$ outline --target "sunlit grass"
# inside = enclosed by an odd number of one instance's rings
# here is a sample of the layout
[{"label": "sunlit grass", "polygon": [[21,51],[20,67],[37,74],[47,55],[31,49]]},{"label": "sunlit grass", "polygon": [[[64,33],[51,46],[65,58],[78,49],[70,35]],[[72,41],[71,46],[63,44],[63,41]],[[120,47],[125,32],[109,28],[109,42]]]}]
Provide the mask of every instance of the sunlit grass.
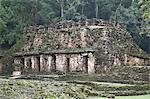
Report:
[{"label": "sunlit grass", "polygon": [[[116,96],[115,99],[150,99],[150,95],[140,95],[138,96]],[[108,99],[105,97],[90,97],[87,99]]]}]

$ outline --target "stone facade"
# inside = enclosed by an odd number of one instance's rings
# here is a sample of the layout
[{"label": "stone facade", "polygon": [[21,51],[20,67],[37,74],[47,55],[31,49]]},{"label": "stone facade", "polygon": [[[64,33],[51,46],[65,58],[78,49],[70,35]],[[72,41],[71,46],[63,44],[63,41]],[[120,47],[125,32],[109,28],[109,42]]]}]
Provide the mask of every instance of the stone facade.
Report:
[{"label": "stone facade", "polygon": [[[134,41],[131,35],[124,29],[122,25],[116,22],[105,21],[98,19],[93,19],[89,20],[76,22],[72,21],[63,21],[52,25],[44,26],[31,26],[25,30],[24,39],[24,44],[20,51],[22,53],[19,57],[23,57],[22,60],[25,67],[25,70],[29,71],[48,72],[57,71],[68,72],[81,71],[89,73],[94,73],[96,67],[97,68],[106,67],[111,68],[111,66],[132,65],[143,65],[143,66],[150,63],[149,55],[147,54],[141,49],[139,47]],[[87,50],[84,49],[95,49],[95,51]],[[129,54],[139,55],[137,56],[133,56]],[[62,53],[61,49],[62,50],[67,50]],[[142,59],[143,55],[148,58],[143,58]],[[47,51],[51,51],[48,54]],[[74,49],[76,50],[71,50]]]},{"label": "stone facade", "polygon": [[125,65],[132,66],[148,66],[150,63],[149,58],[145,57],[141,57],[132,55],[126,55],[125,53],[125,62],[124,60]]},{"label": "stone facade", "polygon": [[24,54],[16,55],[15,58],[14,63],[16,64],[20,64],[24,65],[24,70],[28,72],[47,72],[58,71],[67,73],[68,72],[79,72],[77,71],[84,72],[90,74],[95,73],[95,69],[94,65],[95,63],[95,58],[92,50],[88,52],[74,52],[64,53],[66,52],[60,53],[59,52],[55,53],[35,54]]}]

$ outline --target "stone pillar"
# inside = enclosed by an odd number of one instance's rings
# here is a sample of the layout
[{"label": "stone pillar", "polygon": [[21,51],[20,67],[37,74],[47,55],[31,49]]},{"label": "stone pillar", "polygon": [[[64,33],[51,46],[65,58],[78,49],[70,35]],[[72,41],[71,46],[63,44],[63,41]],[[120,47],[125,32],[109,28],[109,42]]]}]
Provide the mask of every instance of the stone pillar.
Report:
[{"label": "stone pillar", "polygon": [[70,72],[77,71],[77,67],[79,66],[78,61],[78,56],[76,55],[72,55],[72,57],[70,59]]},{"label": "stone pillar", "polygon": [[43,71],[44,69],[44,60],[43,55],[40,55],[40,71]]},{"label": "stone pillar", "polygon": [[50,72],[52,68],[52,56],[48,56],[48,64],[47,71]]},{"label": "stone pillar", "polygon": [[84,65],[83,58],[80,54],[73,54],[72,56],[71,54],[70,61],[70,72],[80,71],[84,71],[84,67],[85,69]]},{"label": "stone pillar", "polygon": [[24,65],[26,69],[28,67],[27,62],[28,58],[26,57],[24,57]]},{"label": "stone pillar", "polygon": [[37,59],[39,58],[35,56],[34,59],[34,69],[37,73],[39,70],[39,65],[41,64],[38,64],[40,60]]},{"label": "stone pillar", "polygon": [[56,55],[56,70],[63,72],[67,71],[65,69],[66,64],[64,63],[66,63],[66,59],[65,55]]},{"label": "stone pillar", "polygon": [[88,74],[91,74],[95,73],[95,58],[93,54],[94,53],[89,53],[88,56]]},{"label": "stone pillar", "polygon": [[35,70],[35,57],[33,56],[31,56],[31,66],[32,70]]}]

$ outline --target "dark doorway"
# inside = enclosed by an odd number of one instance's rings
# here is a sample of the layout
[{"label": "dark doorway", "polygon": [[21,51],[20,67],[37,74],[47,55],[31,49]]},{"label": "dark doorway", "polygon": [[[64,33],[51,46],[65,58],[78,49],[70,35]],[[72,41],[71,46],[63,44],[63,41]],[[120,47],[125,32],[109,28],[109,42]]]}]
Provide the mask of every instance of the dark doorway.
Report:
[{"label": "dark doorway", "polygon": [[87,72],[88,74],[88,56],[83,56],[83,61],[86,74]]},{"label": "dark doorway", "polygon": [[21,58],[21,65],[22,63],[21,70],[25,69],[24,68],[24,62],[25,62],[24,58]]},{"label": "dark doorway", "polygon": [[54,55],[52,55],[52,71],[55,72],[56,72],[56,56]]},{"label": "dark doorway", "polygon": [[36,69],[37,67],[37,72],[40,72],[41,71],[40,64],[40,57],[36,57],[37,59],[37,65]]},{"label": "dark doorway", "polygon": [[70,72],[70,58],[67,58],[66,61],[66,72]]},{"label": "dark doorway", "polygon": [[29,67],[27,67],[29,71],[32,71],[32,64],[31,59],[28,59],[27,66]]}]

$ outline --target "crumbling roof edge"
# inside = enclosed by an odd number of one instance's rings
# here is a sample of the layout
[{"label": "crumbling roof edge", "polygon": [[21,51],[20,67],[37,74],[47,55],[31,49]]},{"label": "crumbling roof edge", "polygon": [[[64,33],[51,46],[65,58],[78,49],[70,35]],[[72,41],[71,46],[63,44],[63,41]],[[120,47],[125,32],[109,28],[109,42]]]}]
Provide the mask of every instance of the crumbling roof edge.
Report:
[{"label": "crumbling roof edge", "polygon": [[20,56],[28,56],[33,55],[46,54],[46,55],[49,54],[74,54],[85,53],[94,52],[97,50],[90,48],[83,48],[81,49],[64,49],[52,50],[43,52],[41,51],[37,51],[23,52],[19,52],[14,54],[14,56],[18,57],[17,56],[19,57]]}]

